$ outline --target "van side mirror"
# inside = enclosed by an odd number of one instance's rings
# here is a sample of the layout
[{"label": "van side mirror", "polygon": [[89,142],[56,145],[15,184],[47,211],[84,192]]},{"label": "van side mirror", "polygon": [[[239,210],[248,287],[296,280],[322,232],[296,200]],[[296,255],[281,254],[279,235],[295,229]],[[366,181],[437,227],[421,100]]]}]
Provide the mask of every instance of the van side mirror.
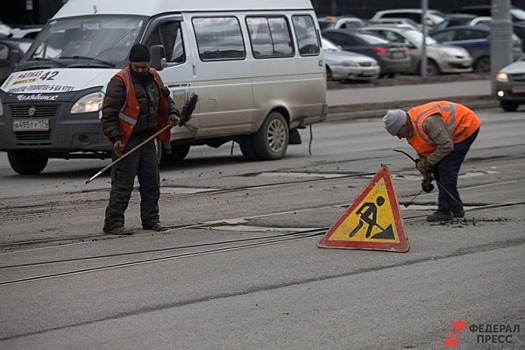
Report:
[{"label": "van side mirror", "polygon": [[166,65],[166,58],[164,46],[160,45],[154,45],[150,47],[151,59],[151,66],[157,70],[160,71],[164,69]]}]

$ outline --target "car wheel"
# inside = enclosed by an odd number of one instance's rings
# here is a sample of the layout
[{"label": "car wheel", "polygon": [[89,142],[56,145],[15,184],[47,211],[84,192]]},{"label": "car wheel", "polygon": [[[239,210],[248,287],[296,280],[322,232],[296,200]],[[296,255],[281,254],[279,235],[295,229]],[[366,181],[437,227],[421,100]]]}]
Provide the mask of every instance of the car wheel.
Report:
[{"label": "car wheel", "polygon": [[428,60],[426,70],[427,76],[435,76],[440,74],[440,70],[438,66],[434,61],[430,60]]},{"label": "car wheel", "polygon": [[332,81],[333,79],[332,73],[329,67],[327,65],[326,70],[326,75],[327,81]]},{"label": "car wheel", "polygon": [[503,100],[499,102],[501,107],[504,111],[511,112],[516,111],[519,106],[519,103],[514,101],[503,101]]},{"label": "car wheel", "polygon": [[289,130],[287,122],[280,112],[272,112],[265,120],[260,129],[255,134],[253,138],[253,144],[255,153],[260,160],[274,160],[282,158],[286,152],[289,140]]},{"label": "car wheel", "polygon": [[485,56],[478,58],[474,65],[474,71],[478,73],[486,73],[490,72],[491,67],[490,58],[491,57]]},{"label": "car wheel", "polygon": [[24,175],[39,174],[46,166],[48,162],[48,157],[44,156],[39,152],[28,150],[8,150],[8,159],[11,166],[18,174]]}]

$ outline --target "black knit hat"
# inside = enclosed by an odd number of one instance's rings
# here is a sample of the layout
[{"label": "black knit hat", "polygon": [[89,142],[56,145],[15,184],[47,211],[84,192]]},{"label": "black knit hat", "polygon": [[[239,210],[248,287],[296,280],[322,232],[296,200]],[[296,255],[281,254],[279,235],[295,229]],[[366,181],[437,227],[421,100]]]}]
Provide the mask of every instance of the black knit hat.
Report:
[{"label": "black knit hat", "polygon": [[149,49],[146,45],[142,44],[134,44],[130,51],[129,58],[130,63],[131,62],[149,62],[151,59],[151,55]]}]

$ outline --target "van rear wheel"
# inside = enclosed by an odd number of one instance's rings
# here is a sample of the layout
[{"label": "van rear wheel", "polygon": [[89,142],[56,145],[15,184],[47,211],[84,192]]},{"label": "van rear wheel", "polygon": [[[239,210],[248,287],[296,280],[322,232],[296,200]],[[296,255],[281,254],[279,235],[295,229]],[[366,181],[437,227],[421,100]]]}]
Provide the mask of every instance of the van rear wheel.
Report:
[{"label": "van rear wheel", "polygon": [[46,166],[48,162],[48,157],[42,155],[40,152],[28,150],[8,150],[8,159],[11,166],[18,174],[25,175],[39,174]]},{"label": "van rear wheel", "polygon": [[254,134],[253,143],[254,150],[260,160],[273,160],[280,159],[285,155],[289,141],[289,130],[287,122],[281,113],[272,111],[266,119],[259,130]]}]

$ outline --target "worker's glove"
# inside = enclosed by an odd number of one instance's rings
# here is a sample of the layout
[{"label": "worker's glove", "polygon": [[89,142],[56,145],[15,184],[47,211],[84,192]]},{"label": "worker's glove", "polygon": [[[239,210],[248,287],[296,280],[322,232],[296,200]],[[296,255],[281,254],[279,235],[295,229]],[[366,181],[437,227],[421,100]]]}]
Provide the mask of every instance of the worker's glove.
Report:
[{"label": "worker's glove", "polygon": [[432,184],[433,178],[433,176],[429,174],[429,175],[424,176],[424,177],[421,184],[422,190],[427,193],[431,192],[434,188],[434,185]]},{"label": "worker's glove", "polygon": [[431,170],[432,168],[428,163],[427,159],[425,157],[421,157],[416,160],[416,167],[420,172],[423,176],[427,176],[427,175],[431,174]]},{"label": "worker's glove", "polygon": [[168,122],[171,128],[172,127],[177,126],[177,125],[180,126],[181,120],[177,115],[173,113],[168,116]]},{"label": "worker's glove", "polygon": [[114,152],[117,157],[121,157],[123,154],[123,144],[121,140],[117,140],[113,145]]}]

